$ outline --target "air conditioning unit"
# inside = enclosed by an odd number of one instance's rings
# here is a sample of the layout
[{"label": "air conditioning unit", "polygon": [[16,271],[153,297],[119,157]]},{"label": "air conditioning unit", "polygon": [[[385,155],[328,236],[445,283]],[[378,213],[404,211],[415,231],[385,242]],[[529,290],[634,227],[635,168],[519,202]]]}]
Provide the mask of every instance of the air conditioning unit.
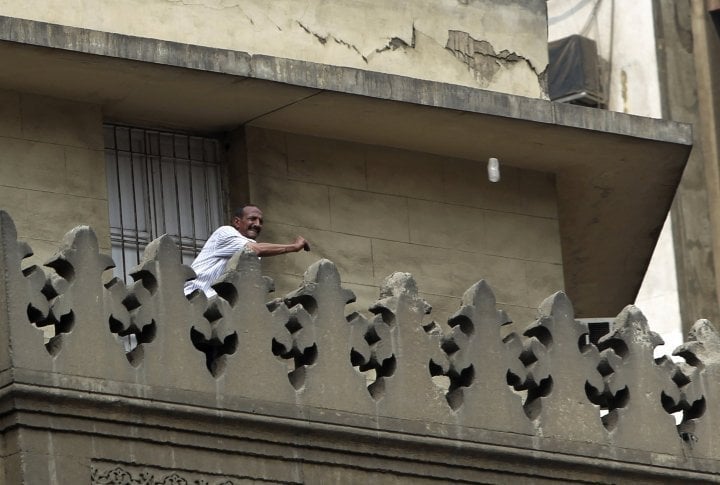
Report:
[{"label": "air conditioning unit", "polygon": [[556,101],[594,107],[604,107],[605,103],[601,81],[599,61],[596,42],[591,39],[578,35],[573,35],[549,43],[548,87],[550,99]]},{"label": "air conditioning unit", "polygon": [[585,345],[590,343],[597,345],[599,339],[613,330],[614,322],[614,318],[578,318],[576,320],[587,325],[589,333],[586,336]]}]

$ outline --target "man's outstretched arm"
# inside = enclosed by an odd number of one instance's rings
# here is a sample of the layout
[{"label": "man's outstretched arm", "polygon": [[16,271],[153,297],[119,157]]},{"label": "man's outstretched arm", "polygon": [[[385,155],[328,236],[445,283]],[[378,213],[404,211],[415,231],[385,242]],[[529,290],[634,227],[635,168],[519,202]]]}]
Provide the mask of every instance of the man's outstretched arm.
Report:
[{"label": "man's outstretched arm", "polygon": [[304,249],[308,251],[311,250],[308,243],[302,236],[297,236],[293,243],[285,244],[248,242],[245,247],[251,250],[261,257],[272,256],[293,252],[297,252]]}]

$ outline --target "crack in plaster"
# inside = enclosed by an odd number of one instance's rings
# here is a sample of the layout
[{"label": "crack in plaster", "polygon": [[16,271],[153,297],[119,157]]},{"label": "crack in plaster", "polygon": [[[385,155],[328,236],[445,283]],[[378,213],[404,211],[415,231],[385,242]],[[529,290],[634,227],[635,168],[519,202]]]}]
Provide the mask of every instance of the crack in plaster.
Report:
[{"label": "crack in plaster", "polygon": [[[212,2],[200,0],[195,1],[187,0],[166,0],[168,3],[190,7],[195,6],[199,6],[219,11],[234,9],[238,10],[248,21],[251,25],[256,26],[254,19],[242,8],[242,2],[237,0],[231,1],[227,0],[223,0]],[[282,27],[271,19],[268,15],[264,16],[280,31],[283,31]]]},{"label": "crack in plaster", "polygon": [[221,10],[226,10],[236,8],[252,23],[254,24],[253,19],[243,10],[238,1],[231,3],[225,2],[221,4],[217,5],[204,1],[200,0],[196,1],[182,0],[166,0],[168,3],[185,6],[200,6],[220,11]]},{"label": "crack in plaster", "polygon": [[[536,76],[541,84],[545,83],[547,67],[543,72],[539,72],[528,58],[506,49],[496,53],[494,46],[488,41],[474,39],[466,31],[448,30],[448,38],[445,48],[470,68],[479,82],[484,83],[491,81],[500,69],[516,63],[524,61]],[[385,45],[376,49],[366,56],[360,50],[357,46],[341,38],[329,33],[323,35],[314,31],[300,20],[295,20],[299,27],[308,34],[313,36],[322,45],[327,45],[330,40],[353,51],[367,64],[374,55],[401,49],[416,49],[416,42],[417,30],[413,20],[410,43],[401,37],[392,36]],[[239,0],[165,0],[171,4],[186,6],[200,6],[220,11],[234,9],[244,16],[251,25],[256,26],[255,20],[243,9]],[[280,31],[284,30],[278,24],[267,17],[270,22]]]},{"label": "crack in plaster", "polygon": [[307,33],[317,38],[320,43],[324,45],[327,43],[328,37],[329,36],[322,36],[312,31],[302,23],[300,21],[296,21],[299,26]]},{"label": "crack in plaster", "polygon": [[390,38],[386,45],[375,49],[374,52],[367,56],[363,55],[356,45],[350,43],[331,34],[322,35],[315,32],[305,25],[300,21],[296,21],[299,26],[307,33],[313,36],[323,45],[327,44],[328,40],[332,40],[336,43],[344,46],[356,52],[362,58],[365,63],[368,63],[373,54],[379,54],[388,51],[393,51],[399,49],[416,48],[416,29],[413,22],[410,44],[400,37],[394,36]]},{"label": "crack in plaster", "polygon": [[313,36],[323,45],[327,44],[328,40],[332,40],[336,43],[344,46],[354,51],[362,58],[365,63],[369,62],[368,61],[367,57],[363,55],[360,51],[355,45],[336,37],[331,34],[321,35],[313,31],[308,27],[298,20],[295,22],[307,33]]},{"label": "crack in plaster", "polygon": [[503,67],[520,62],[525,62],[536,76],[542,81],[546,71],[539,72],[528,58],[506,49],[496,53],[494,46],[488,41],[475,39],[466,32],[449,30],[447,43],[445,47],[480,76],[481,80],[488,81]]}]

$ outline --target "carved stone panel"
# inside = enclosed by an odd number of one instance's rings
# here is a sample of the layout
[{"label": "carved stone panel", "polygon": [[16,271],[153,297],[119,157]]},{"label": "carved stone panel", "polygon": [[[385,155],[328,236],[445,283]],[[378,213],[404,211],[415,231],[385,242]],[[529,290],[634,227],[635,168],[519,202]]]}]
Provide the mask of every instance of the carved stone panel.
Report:
[{"label": "carved stone panel", "polygon": [[431,324],[423,327],[423,317],[431,311],[430,305],[419,296],[417,286],[413,277],[408,273],[397,272],[387,277],[380,290],[380,297],[370,309],[376,316],[373,322],[375,328],[385,329],[377,333],[379,340],[373,345],[376,356],[380,351],[386,355],[393,355],[389,359],[393,371],[384,377],[384,396],[378,403],[378,412],[386,416],[425,421],[446,422],[451,419],[451,414],[442,389],[433,382],[431,371],[431,361],[439,362],[446,358],[440,347],[441,333]]},{"label": "carved stone panel", "polygon": [[290,339],[281,339],[276,342],[292,341],[299,354],[286,347],[277,349],[278,355],[285,355],[293,358],[295,368],[291,370],[290,378],[297,390],[299,403],[327,409],[337,409],[374,415],[376,405],[367,390],[365,377],[353,367],[351,360],[351,343],[352,329],[345,316],[346,305],[355,299],[354,294],[341,286],[340,276],[334,264],[327,260],[320,260],[312,265],[305,273],[303,283],[299,289],[287,295],[284,300],[290,312],[276,312],[275,316],[292,335]]},{"label": "carved stone panel", "polygon": [[658,334],[650,330],[646,319],[639,309],[631,305],[623,309],[616,319],[614,329],[599,340],[599,345],[602,350],[600,368],[604,376],[604,400],[610,412],[602,419],[609,432],[611,443],[618,447],[649,450],[673,454],[681,452],[681,441],[678,435],[673,417],[669,414],[680,400],[680,390],[673,379],[677,367],[666,357],[655,360],[653,356],[653,348],[664,343]]},{"label": "carved stone panel", "polygon": [[17,240],[17,233],[14,222],[5,211],[0,210],[0,344],[3,348],[0,352],[0,370],[14,367],[48,370],[51,364],[51,357],[44,347],[44,339],[43,332],[35,326],[47,320],[50,305],[41,291],[46,283],[46,277],[42,269],[32,266],[22,270],[21,263],[23,259],[32,255],[32,250],[28,244]]},{"label": "carved stone panel", "polygon": [[603,443],[608,439],[601,423],[599,406],[593,404],[586,394],[586,388],[603,388],[602,376],[597,370],[599,359],[597,349],[592,345],[585,343],[586,327],[575,320],[572,304],[564,293],[559,292],[544,300],[540,307],[537,319],[525,329],[524,334],[528,339],[522,358],[526,365],[527,373],[515,388],[528,390],[524,407],[528,417],[534,420],[539,432],[542,436]]},{"label": "carved stone panel", "polygon": [[687,380],[682,387],[682,401],[683,421],[679,427],[680,435],[693,456],[717,459],[720,455],[720,436],[717,431],[720,424],[720,335],[714,326],[707,320],[698,320],[691,329],[686,342],[675,350],[674,355],[682,356],[688,364],[683,367]]},{"label": "carved stone panel", "polygon": [[109,328],[109,315],[105,303],[105,289],[102,283],[103,273],[115,265],[110,257],[100,253],[95,233],[90,227],[78,226],[66,234],[61,247],[45,265],[54,270],[46,293],[51,297],[49,318],[55,325],[55,335],[48,346],[54,357],[54,369],[61,373],[107,379],[131,380],[132,368],[124,356],[124,352]]},{"label": "carved stone panel", "polygon": [[205,316],[210,323],[193,327],[193,341],[197,346],[201,341],[211,345],[205,349],[208,359],[208,367],[215,378],[218,394],[281,402],[295,403],[295,392],[287,380],[285,362],[273,355],[274,338],[283,330],[275,321],[266,301],[273,286],[271,279],[262,276],[260,259],[251,250],[236,253],[229,261],[225,272],[214,286],[218,296],[211,297]]},{"label": "carved stone panel", "polygon": [[505,312],[497,309],[494,293],[486,282],[481,280],[466,291],[462,300],[462,307],[448,320],[453,332],[443,340],[442,347],[448,355],[450,366],[446,374],[450,379],[450,386],[447,395],[448,402],[457,413],[460,424],[487,429],[508,430],[517,433],[532,434],[534,430],[529,420],[523,411],[521,398],[507,384],[508,372],[518,375],[523,373],[522,364],[519,358],[521,344],[515,333],[502,340],[501,327],[510,321]]},{"label": "carved stone panel", "polygon": [[[145,466],[105,463],[94,463],[90,470],[90,485],[235,485],[257,483],[257,481],[249,477],[233,477],[182,470],[177,471]],[[273,483],[273,480],[261,480],[267,483]]]}]

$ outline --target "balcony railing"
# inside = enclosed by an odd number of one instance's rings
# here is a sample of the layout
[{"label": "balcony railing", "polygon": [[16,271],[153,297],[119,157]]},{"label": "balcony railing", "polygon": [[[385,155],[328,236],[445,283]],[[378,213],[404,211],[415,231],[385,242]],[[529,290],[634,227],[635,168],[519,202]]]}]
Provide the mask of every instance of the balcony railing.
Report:
[{"label": "balcony railing", "polygon": [[[630,305],[617,316],[613,330],[593,346],[586,337],[588,327],[574,319],[572,303],[561,291],[549,297],[539,307],[537,319],[524,327],[498,308],[491,288],[483,279],[468,289],[456,314],[446,316],[447,325],[436,324],[410,273],[390,274],[368,314],[346,314],[346,305],[354,300],[353,292],[344,288],[334,263],[323,259],[310,266],[299,289],[273,300],[271,280],[260,273],[260,262],[250,251],[236,254],[215,286],[218,295],[207,300],[203,292],[184,297],[183,284],[194,273],[179,262],[178,249],[168,236],[150,242],[129,286],[116,278],[103,284],[103,274],[114,262],[100,252],[94,232],[86,226],[72,230],[46,268],[32,267],[22,270],[22,260],[31,253],[28,245],[19,241],[10,215],[0,211],[0,361],[4,384],[4,413],[23,411],[20,396],[36,396],[35,413],[48,413],[50,430],[59,405],[42,403],[72,402],[84,409],[108,409],[99,420],[129,420],[129,426],[151,425],[143,416],[194,416],[230,430],[233,422],[263,422],[287,449],[303,449],[309,442],[287,438],[286,427],[331,438],[343,455],[361,453],[347,443],[359,442],[364,458],[346,466],[367,470],[374,466],[386,473],[401,473],[388,464],[367,465],[375,445],[404,463],[421,462],[413,447],[468,459],[443,463],[447,470],[467,468],[471,482],[488,473],[582,480],[619,476],[658,480],[717,480],[720,463],[720,337],[708,320],[696,322],[686,342],[673,352],[685,362],[653,357],[653,349],[662,342],[638,309]],[[133,457],[132,466],[157,467],[154,456]],[[135,333],[138,345],[127,353],[119,337]],[[220,457],[229,452],[221,440],[215,445]],[[166,446],[177,444],[175,432],[168,431]],[[93,457],[94,476],[104,475]],[[41,328],[51,326],[49,341]],[[167,421],[163,429],[181,429]],[[132,441],[133,433],[115,438]],[[682,412],[680,425],[673,417]]]}]

